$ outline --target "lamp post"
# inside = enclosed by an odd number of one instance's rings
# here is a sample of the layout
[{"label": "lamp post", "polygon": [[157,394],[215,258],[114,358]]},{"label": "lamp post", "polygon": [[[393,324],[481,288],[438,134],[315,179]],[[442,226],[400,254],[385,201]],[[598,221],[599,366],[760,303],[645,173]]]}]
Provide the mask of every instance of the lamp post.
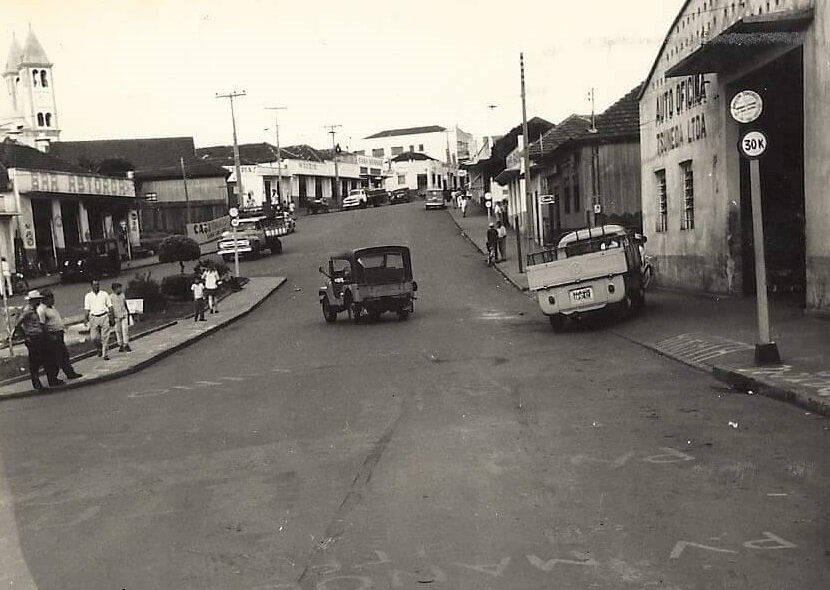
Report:
[{"label": "lamp post", "polygon": [[[335,180],[335,188],[332,192],[334,197],[339,199],[340,195],[341,196],[338,166],[337,149],[335,138],[336,129],[343,126],[339,124],[326,125],[326,128],[329,129],[328,133],[330,133],[332,137],[332,146],[334,162]],[[335,190],[338,192],[335,197]]]}]

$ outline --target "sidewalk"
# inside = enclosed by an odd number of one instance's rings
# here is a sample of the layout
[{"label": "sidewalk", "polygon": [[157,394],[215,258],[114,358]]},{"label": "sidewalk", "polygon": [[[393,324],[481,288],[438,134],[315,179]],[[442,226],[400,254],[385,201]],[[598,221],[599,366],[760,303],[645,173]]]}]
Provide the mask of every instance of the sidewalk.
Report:
[{"label": "sidewalk", "polygon": [[[652,288],[647,294],[647,304],[643,315],[609,326],[609,331],[663,355],[708,372],[739,391],[779,398],[825,416],[830,415],[830,322],[806,315],[788,300],[771,298],[771,321],[773,338],[778,345],[782,360],[780,365],[760,367],[754,364],[754,347],[757,336],[755,299],[735,296],[718,296]],[[460,210],[448,208],[449,213],[464,235],[484,254],[486,250],[487,215],[472,205],[463,219]],[[526,274],[519,273],[515,233],[509,228],[507,243],[508,260],[495,266],[515,287],[528,294]],[[523,244],[523,254],[527,254],[527,248],[540,249],[535,245]]]},{"label": "sidewalk", "polygon": [[[207,315],[208,322],[197,322],[187,319],[172,323],[161,329],[149,332],[133,340],[133,353],[110,352],[111,360],[105,361],[90,352],[73,360],[74,367],[83,377],[56,388],[45,388],[39,392],[33,390],[28,375],[20,381],[0,386],[0,400],[40,394],[54,393],[113,379],[136,372],[181,349],[207,336],[253,311],[285,282],[283,277],[251,278],[241,291],[228,295],[222,302],[220,314]],[[46,380],[42,375],[41,380],[45,386]]]}]

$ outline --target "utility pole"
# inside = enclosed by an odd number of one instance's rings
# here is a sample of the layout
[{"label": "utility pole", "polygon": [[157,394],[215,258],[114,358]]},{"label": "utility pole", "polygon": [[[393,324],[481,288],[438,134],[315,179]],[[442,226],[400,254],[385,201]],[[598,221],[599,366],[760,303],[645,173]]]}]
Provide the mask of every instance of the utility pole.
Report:
[{"label": "utility pole", "polygon": [[325,125],[332,137],[332,145],[335,170],[335,184],[332,192],[335,199],[339,199],[342,195],[340,189],[337,149],[335,139],[336,129],[343,126],[339,124]]},{"label": "utility pole", "polygon": [[192,223],[188,189],[186,171],[185,167],[184,158],[180,156],[180,163],[183,182],[185,199],[186,207],[186,222],[188,225]]},{"label": "utility pole", "polygon": [[[523,52],[520,55],[521,85],[522,119],[523,147],[523,155],[525,182],[524,184],[526,209],[528,216],[528,222],[532,229],[528,232],[530,237],[534,237],[536,232],[533,226],[533,222],[535,215],[533,202],[530,191],[530,182],[531,178],[529,152],[529,143],[527,119],[526,102],[525,75]],[[519,229],[517,226],[517,233]]]},{"label": "utility pole", "polygon": [[[600,197],[599,174],[598,164],[599,162],[599,147],[596,141],[592,141],[591,146],[591,172],[592,198],[591,209],[587,215],[590,227],[596,227],[602,219],[597,212],[597,205],[601,209]],[[592,87],[589,94],[589,98],[591,103],[591,126],[588,133],[597,134],[595,111],[595,89]]]},{"label": "utility pole", "polygon": [[230,106],[232,119],[233,133],[233,150],[235,173],[237,189],[237,202],[232,204],[232,206],[239,206],[243,201],[244,195],[244,191],[240,167],[240,159],[235,119],[234,104],[234,98],[246,96],[246,92],[244,91],[235,91],[225,94],[216,93],[216,98],[228,98],[230,102]]},{"label": "utility pole", "polygon": [[[278,177],[277,190],[277,197],[280,204],[282,204],[282,164],[279,134],[278,112],[281,110],[286,110],[288,107],[280,106],[275,106],[273,107],[266,107],[266,110],[273,110],[275,118],[275,135],[277,154]],[[270,195],[266,195],[266,199],[270,204]]]}]

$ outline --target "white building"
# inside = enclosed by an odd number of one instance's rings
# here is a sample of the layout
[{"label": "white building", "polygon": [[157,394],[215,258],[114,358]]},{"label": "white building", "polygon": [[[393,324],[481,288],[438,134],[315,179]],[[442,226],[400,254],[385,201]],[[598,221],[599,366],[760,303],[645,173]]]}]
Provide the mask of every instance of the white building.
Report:
[{"label": "white building", "polygon": [[391,159],[389,168],[387,172],[384,188],[388,191],[406,187],[422,195],[429,189],[454,187],[458,185],[448,184],[449,173],[450,169],[445,163],[422,153],[414,152],[399,155]]},{"label": "white building", "polygon": [[455,165],[470,158],[477,151],[473,135],[463,131],[456,126],[450,129],[436,125],[419,127],[393,129],[381,131],[356,142],[356,145],[350,146],[356,154],[388,159],[407,153],[415,152],[425,154],[433,159]]},{"label": "white building", "polygon": [[2,75],[5,89],[5,99],[0,106],[0,139],[10,137],[18,142],[47,151],[50,143],[59,139],[60,134],[52,73],[52,65],[32,29],[30,28],[24,46],[20,46],[16,38],[13,40]]}]

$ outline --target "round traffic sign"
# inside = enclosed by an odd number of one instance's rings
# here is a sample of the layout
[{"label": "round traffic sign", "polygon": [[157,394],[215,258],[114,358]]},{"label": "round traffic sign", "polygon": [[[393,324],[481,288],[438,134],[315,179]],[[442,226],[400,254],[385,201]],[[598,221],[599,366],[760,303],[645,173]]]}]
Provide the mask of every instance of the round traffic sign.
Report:
[{"label": "round traffic sign", "polygon": [[748,132],[742,136],[739,144],[739,148],[742,154],[746,157],[752,159],[758,158],[764,154],[768,146],[768,138],[763,132],[756,130]]},{"label": "round traffic sign", "polygon": [[237,207],[231,207],[229,211],[229,215],[232,217],[238,217],[239,213],[239,211]]},{"label": "round traffic sign", "polygon": [[763,101],[761,97],[758,93],[751,90],[745,90],[736,94],[733,98],[730,104],[730,112],[733,119],[740,123],[745,124],[751,123],[759,118],[763,110]]},{"label": "round traffic sign", "polygon": [[235,227],[239,226],[240,222],[240,221],[237,217],[233,217],[230,222],[233,227]]}]

